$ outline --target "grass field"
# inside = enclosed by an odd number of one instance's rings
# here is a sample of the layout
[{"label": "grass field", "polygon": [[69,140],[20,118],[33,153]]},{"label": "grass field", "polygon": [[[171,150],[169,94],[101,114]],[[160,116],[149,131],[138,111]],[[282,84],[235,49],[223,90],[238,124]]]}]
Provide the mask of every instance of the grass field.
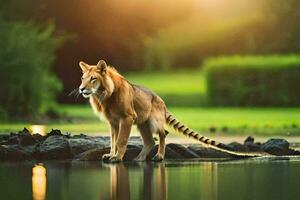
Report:
[{"label": "grass field", "polygon": [[170,94],[180,94],[184,95],[197,94],[201,94],[205,93],[206,89],[204,78],[200,70],[189,70],[170,72],[148,72],[138,73],[126,74],[125,77],[133,83],[147,87],[161,95]]},{"label": "grass field", "polygon": [[[218,134],[241,135],[283,135],[300,136],[300,108],[206,108],[184,107],[170,107],[169,110],[179,119],[184,123],[194,129],[202,132],[206,134]],[[89,105],[80,105],[78,106],[64,105],[60,108],[72,119],[65,121],[65,120],[61,122],[57,121],[47,123],[47,130],[60,129],[64,132],[93,134],[108,134],[109,129],[107,124],[100,122],[96,116],[93,113]],[[28,128],[30,124],[24,123],[2,123],[0,126],[0,132],[7,132],[21,130],[24,126]]]},{"label": "grass field", "polygon": [[152,90],[161,96],[166,102],[170,106],[184,106],[188,105],[193,106],[199,106],[205,104],[205,97],[206,87],[204,77],[200,69],[196,70],[194,69],[192,70],[183,70],[168,72],[145,72],[137,73],[125,74],[125,77],[133,83],[144,86]]},{"label": "grass field", "polygon": [[[199,97],[204,96],[206,89],[205,82],[200,70],[191,70],[187,71],[178,71],[169,73],[148,72],[129,74],[125,75],[131,82],[137,84],[145,86],[153,90],[165,99],[169,109],[179,120],[194,129],[203,132],[204,134],[253,135],[295,135],[300,136],[300,108],[205,108],[195,105],[200,104]],[[64,132],[94,134],[108,134],[109,130],[108,125],[100,121],[94,114],[88,104],[75,106],[67,105],[61,105],[59,109],[69,117],[59,121],[52,121],[45,123],[48,131],[52,129],[59,129]],[[30,127],[30,124],[35,124],[39,122],[26,123],[22,122],[15,122],[11,123],[5,122],[0,123],[0,133],[4,133],[21,130],[24,127]],[[135,128],[132,132],[136,132]],[[190,105],[188,108],[186,105]]]}]

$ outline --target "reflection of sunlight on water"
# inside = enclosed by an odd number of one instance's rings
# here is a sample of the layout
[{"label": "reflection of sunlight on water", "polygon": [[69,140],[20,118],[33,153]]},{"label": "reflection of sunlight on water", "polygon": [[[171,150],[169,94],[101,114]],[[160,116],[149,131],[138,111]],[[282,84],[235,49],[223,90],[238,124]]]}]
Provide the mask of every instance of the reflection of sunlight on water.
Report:
[{"label": "reflection of sunlight on water", "polygon": [[46,169],[44,166],[40,165],[37,165],[32,168],[32,189],[33,199],[36,200],[44,200],[46,196]]},{"label": "reflection of sunlight on water", "polygon": [[35,133],[45,136],[46,134],[46,127],[43,125],[32,125],[31,124],[30,129],[33,134],[37,134]]}]

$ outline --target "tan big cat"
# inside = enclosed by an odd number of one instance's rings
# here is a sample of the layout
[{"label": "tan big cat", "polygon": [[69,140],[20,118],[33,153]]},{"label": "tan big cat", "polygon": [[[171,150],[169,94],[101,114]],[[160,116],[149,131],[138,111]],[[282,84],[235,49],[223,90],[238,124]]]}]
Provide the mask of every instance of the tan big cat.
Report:
[{"label": "tan big cat", "polygon": [[96,65],[90,65],[81,61],[79,64],[82,70],[82,81],[78,91],[85,98],[89,98],[90,103],[94,111],[97,115],[102,116],[108,121],[111,131],[111,149],[109,154],[103,155],[103,161],[118,162],[122,160],[125,153],[128,140],[131,130],[133,124],[136,124],[141,134],[144,144],[143,149],[135,159],[137,161],[145,161],[152,148],[155,144],[152,134],[155,133],[159,135],[159,147],[157,153],[152,159],[154,161],[160,161],[164,159],[165,153],[165,142],[166,132],[164,128],[165,124],[167,124],[183,134],[193,138],[214,148],[221,151],[226,152],[232,155],[245,157],[257,155],[236,152],[232,152],[225,144],[217,142],[201,135],[187,127],[172,116],[167,110],[164,101],[156,94],[150,90],[141,86],[132,84],[121,75],[112,67],[108,66],[104,60],[100,60]]}]

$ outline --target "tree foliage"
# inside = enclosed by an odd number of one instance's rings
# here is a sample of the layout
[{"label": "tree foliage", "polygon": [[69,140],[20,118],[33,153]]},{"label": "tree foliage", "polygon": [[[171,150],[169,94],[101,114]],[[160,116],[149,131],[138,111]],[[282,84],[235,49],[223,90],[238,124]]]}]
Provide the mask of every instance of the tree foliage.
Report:
[{"label": "tree foliage", "polygon": [[62,38],[53,37],[54,27],[52,24],[42,27],[36,25],[30,22],[9,22],[1,20],[0,23],[0,36],[1,40],[0,59],[1,63],[0,64],[0,109],[3,117],[16,118],[27,117],[31,117],[47,111],[55,106],[55,95],[63,88],[60,82],[51,70],[55,57],[54,51],[58,48],[62,41]]}]

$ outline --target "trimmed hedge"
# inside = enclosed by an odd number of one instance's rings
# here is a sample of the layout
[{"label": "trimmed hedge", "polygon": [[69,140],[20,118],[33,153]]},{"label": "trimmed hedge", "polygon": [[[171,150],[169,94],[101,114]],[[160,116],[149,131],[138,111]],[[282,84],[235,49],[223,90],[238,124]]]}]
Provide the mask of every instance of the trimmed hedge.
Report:
[{"label": "trimmed hedge", "polygon": [[271,56],[236,56],[212,58],[205,61],[203,66],[207,87],[207,99],[209,105],[222,106],[300,106],[300,55],[273,55]]}]

